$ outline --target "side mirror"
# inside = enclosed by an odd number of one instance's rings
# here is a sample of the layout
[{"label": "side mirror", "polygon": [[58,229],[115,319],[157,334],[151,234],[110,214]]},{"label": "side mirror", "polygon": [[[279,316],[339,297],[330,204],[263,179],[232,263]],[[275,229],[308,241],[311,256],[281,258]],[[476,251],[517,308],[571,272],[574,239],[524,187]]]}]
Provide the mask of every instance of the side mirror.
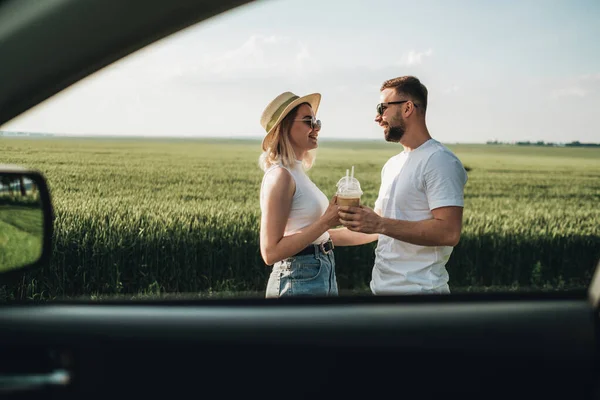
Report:
[{"label": "side mirror", "polygon": [[0,164],[0,274],[4,279],[5,275],[19,274],[38,267],[49,261],[52,248],[53,222],[54,217],[48,188],[44,176],[39,172],[17,166]]}]

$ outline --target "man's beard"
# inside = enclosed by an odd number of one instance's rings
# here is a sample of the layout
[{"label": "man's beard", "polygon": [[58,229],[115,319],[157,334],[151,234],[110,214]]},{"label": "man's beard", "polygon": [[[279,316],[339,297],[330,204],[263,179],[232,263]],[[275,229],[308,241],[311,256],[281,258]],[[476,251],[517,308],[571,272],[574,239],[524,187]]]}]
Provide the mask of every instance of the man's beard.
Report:
[{"label": "man's beard", "polygon": [[391,127],[393,126],[388,125],[386,130],[384,130],[385,140],[389,142],[399,142],[405,132],[405,126],[404,121],[400,121],[399,125],[397,126]]}]

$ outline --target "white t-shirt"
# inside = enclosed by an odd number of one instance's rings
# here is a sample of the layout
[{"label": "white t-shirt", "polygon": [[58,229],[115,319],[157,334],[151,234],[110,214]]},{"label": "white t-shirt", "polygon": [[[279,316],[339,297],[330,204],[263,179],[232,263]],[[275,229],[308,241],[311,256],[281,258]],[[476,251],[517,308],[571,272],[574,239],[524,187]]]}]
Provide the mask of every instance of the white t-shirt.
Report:
[{"label": "white t-shirt", "polygon": [[[389,159],[382,169],[382,182],[375,206],[375,210],[380,210],[383,217],[409,221],[419,221],[433,218],[431,210],[446,206],[464,206],[464,187],[467,181],[467,174],[460,160],[446,147],[434,139],[430,139],[419,147],[409,152],[405,151]],[[452,246],[420,246],[400,241],[384,235],[379,236],[370,286],[373,294],[449,293],[448,281],[449,277],[445,266],[453,250]]]},{"label": "white t-shirt", "polygon": [[[292,168],[285,167],[280,164],[271,166],[266,170],[261,184],[260,201],[261,210],[264,214],[264,197],[263,188],[266,175],[270,172],[278,168],[286,169],[292,176],[295,182],[296,189],[294,193],[289,217],[284,232],[284,236],[288,236],[297,232],[301,229],[317,221],[325,212],[329,204],[329,201],[323,192],[312,182],[303,169],[301,161],[296,161]],[[320,244],[329,240],[330,236],[327,230],[312,243],[316,244]]]}]

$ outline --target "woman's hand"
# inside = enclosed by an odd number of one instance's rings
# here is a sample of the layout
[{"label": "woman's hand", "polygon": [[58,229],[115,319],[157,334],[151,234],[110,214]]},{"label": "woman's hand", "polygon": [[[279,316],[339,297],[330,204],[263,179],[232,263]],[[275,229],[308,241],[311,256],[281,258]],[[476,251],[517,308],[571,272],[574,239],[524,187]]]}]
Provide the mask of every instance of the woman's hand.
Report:
[{"label": "woman's hand", "polygon": [[330,201],[328,207],[323,215],[322,214],[321,220],[326,224],[329,229],[339,226],[341,224],[339,218],[337,200],[337,196],[334,195]]}]

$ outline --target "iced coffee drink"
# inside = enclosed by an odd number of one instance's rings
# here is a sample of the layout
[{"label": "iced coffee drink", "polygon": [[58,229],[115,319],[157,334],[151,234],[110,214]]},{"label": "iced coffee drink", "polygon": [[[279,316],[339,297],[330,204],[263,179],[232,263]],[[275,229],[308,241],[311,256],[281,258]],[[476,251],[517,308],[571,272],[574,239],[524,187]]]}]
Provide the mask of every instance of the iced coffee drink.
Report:
[{"label": "iced coffee drink", "polygon": [[349,206],[356,207],[360,206],[360,197],[352,196],[354,197],[345,197],[341,195],[338,195],[337,202],[338,206]]},{"label": "iced coffee drink", "polygon": [[340,179],[337,185],[337,205],[342,206],[351,206],[356,207],[360,206],[360,200],[363,193],[360,187],[360,183],[354,176],[354,167],[352,167],[352,174],[350,175],[348,169],[346,172],[346,176]]}]

